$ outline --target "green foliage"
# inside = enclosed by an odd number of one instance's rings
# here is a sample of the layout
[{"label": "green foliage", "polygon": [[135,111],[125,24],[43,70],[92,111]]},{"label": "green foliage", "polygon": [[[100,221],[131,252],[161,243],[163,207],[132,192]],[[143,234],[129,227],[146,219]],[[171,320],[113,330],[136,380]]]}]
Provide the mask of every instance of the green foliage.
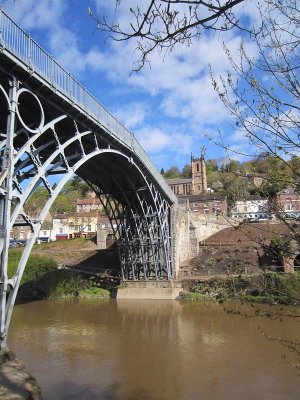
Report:
[{"label": "green foliage", "polygon": [[[37,280],[49,272],[57,269],[57,263],[53,260],[49,258],[43,257],[37,255],[31,254],[26,265],[22,279],[21,284],[27,282]],[[15,273],[20,259],[22,254],[22,249],[9,249],[8,266],[8,274],[9,278],[13,277]]]},{"label": "green foliage", "polygon": [[300,271],[293,274],[271,273],[268,272],[259,276],[237,277],[229,277],[225,279],[212,278],[211,280],[203,282],[199,282],[193,286],[191,282],[185,289],[185,293],[182,298],[186,300],[207,299],[225,300],[226,299],[236,299],[253,303],[278,304],[295,305],[300,306]]},{"label": "green foliage", "polygon": [[52,206],[50,211],[52,214],[65,212],[67,213],[76,211],[76,203],[77,199],[85,197],[89,189],[89,187],[82,179],[77,176],[75,177],[66,183],[66,184],[55,200]]},{"label": "green foliage", "polygon": [[[249,194],[256,194],[265,197],[273,197],[280,191],[290,186],[300,187],[300,179],[299,175],[300,163],[300,157],[293,156],[290,160],[283,161],[278,157],[273,157],[264,154],[250,161],[241,163],[233,159],[228,163],[223,163],[219,169],[216,160],[206,160],[206,172],[208,185],[213,188],[215,192],[226,196],[230,207],[237,199],[247,198]],[[174,166],[169,169],[164,173],[164,177],[168,179],[181,177],[186,178],[191,177],[191,166],[187,163],[180,174],[178,167]],[[258,187],[254,185],[253,177],[261,177],[263,181],[262,185]]]},{"label": "green foliage", "polygon": [[[85,182],[80,178],[80,177],[76,176],[71,180],[69,182],[69,186],[74,190],[78,191],[80,195],[80,197],[85,197],[87,193],[90,189],[89,185]],[[68,188],[67,190],[69,190]]]},{"label": "green foliage", "polygon": [[190,164],[187,164],[183,167],[181,175],[183,178],[191,178],[192,176],[192,169]]},{"label": "green foliage", "polygon": [[98,287],[92,286],[92,287],[82,290],[79,293],[79,297],[82,298],[95,298],[93,297],[102,298],[108,298],[110,297],[110,293],[108,290]]},{"label": "green foliage", "polygon": [[241,165],[242,164],[238,161],[231,159],[229,163],[227,164],[225,168],[227,172],[231,173],[235,173],[236,172],[240,169]]},{"label": "green foliage", "polygon": [[38,211],[42,209],[48,200],[49,194],[45,187],[39,186],[34,192],[31,196],[26,203],[24,207],[26,212],[28,212],[28,210]]},{"label": "green foliage", "polygon": [[274,273],[268,273],[266,276],[267,287],[266,291],[275,298],[277,302],[284,304],[289,304],[300,305],[300,272],[296,272],[292,274]]},{"label": "green foliage", "polygon": [[183,293],[180,299],[184,301],[206,301],[212,299],[208,296],[197,292],[187,292]]},{"label": "green foliage", "polygon": [[267,255],[268,255],[280,261],[281,258],[288,253],[289,249],[289,244],[286,239],[283,238],[278,236],[273,236],[275,237],[272,237],[269,245],[266,250]]},{"label": "green foliage", "polygon": [[165,178],[168,179],[176,178],[181,176],[179,169],[177,166],[173,166],[167,170],[164,175]]},{"label": "green foliage", "polygon": [[[97,297],[106,298],[110,297],[109,291],[96,286],[88,279],[69,270],[58,270],[56,262],[51,259],[32,254],[30,256],[23,275],[20,288],[18,294],[18,301],[30,301],[40,299],[50,299],[48,300],[77,297]],[[10,279],[15,273],[22,254],[22,249],[9,249],[8,275]],[[78,240],[74,240],[78,245]]]},{"label": "green foliage", "polygon": [[86,281],[79,275],[75,274],[71,271],[65,270],[58,270],[54,272],[49,273],[42,278],[39,283],[38,289],[41,296],[46,299],[52,300],[57,299],[70,298],[78,296],[80,291],[84,289],[86,285]]}]

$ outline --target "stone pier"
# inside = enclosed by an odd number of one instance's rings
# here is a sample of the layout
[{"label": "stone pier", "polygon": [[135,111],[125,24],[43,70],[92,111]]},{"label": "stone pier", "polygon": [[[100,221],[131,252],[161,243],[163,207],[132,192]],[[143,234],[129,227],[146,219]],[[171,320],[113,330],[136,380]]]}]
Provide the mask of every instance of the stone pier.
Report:
[{"label": "stone pier", "polygon": [[199,215],[199,214],[190,210],[188,202],[185,205],[179,204],[172,206],[172,227],[173,249],[173,254],[175,277],[178,275],[180,265],[189,259],[196,257],[199,252],[199,244],[210,236],[223,229],[227,228],[231,225],[225,217],[212,215],[206,216]]}]

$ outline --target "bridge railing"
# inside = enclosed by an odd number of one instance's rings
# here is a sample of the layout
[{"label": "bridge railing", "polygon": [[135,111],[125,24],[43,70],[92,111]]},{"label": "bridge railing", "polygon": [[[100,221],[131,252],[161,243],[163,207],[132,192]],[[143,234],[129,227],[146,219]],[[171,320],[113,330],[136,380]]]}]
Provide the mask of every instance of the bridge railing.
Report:
[{"label": "bridge railing", "polygon": [[132,150],[146,166],[149,171],[154,177],[168,196],[176,203],[176,198],[167,184],[132,133],[130,132],[109,113],[98,100],[94,97],[67,71],[49,54],[36,42],[0,8],[0,48],[7,50],[24,63],[28,69],[38,74],[44,79],[54,88],[66,96],[84,112],[88,114],[126,146],[132,149]]}]

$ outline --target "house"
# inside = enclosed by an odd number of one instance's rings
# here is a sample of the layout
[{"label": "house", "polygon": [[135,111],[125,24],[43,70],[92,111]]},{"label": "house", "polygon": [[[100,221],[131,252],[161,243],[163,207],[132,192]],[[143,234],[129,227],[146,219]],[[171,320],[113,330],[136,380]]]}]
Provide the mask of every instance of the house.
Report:
[{"label": "house", "polygon": [[72,212],[67,215],[68,223],[69,234],[69,238],[82,237],[86,237],[84,238],[95,236],[97,233],[97,225],[99,214],[99,212],[94,210],[89,212]]},{"label": "house", "polygon": [[42,226],[36,239],[36,243],[49,243],[52,239],[52,225],[50,221],[45,221]]},{"label": "house", "polygon": [[200,215],[221,215],[219,214],[227,215],[227,199],[219,194],[211,193],[206,194],[186,196],[179,196],[179,203],[182,203],[184,201],[189,202],[189,206],[191,211],[199,214]]},{"label": "house", "polygon": [[69,232],[68,219],[67,214],[58,214],[53,217],[52,224],[52,240],[65,240],[69,238]]},{"label": "house", "polygon": [[287,218],[300,219],[300,197],[299,195],[295,193],[295,189],[293,188],[287,188],[277,193],[276,198],[276,210],[281,217]]},{"label": "house", "polygon": [[101,201],[99,198],[95,197],[90,197],[92,198],[79,199],[77,200],[76,207],[76,212],[88,212],[96,210],[102,211],[103,210],[103,206]]},{"label": "house", "polygon": [[270,218],[269,205],[269,200],[256,195],[252,195],[245,199],[236,201],[234,206],[230,212],[230,216],[235,220],[240,221],[247,220],[253,222],[262,220],[266,220]]}]

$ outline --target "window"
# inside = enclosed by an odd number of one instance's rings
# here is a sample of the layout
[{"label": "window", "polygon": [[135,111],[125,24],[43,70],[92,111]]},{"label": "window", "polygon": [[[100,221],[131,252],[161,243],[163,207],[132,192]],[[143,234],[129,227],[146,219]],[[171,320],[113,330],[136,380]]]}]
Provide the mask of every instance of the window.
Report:
[{"label": "window", "polygon": [[197,172],[199,172],[199,164],[197,163],[196,167],[197,165]]},{"label": "window", "polygon": [[63,233],[63,228],[59,228],[59,233]]},{"label": "window", "polygon": [[87,231],[91,231],[91,225],[87,225]]},{"label": "window", "polygon": [[290,204],[285,204],[285,211],[291,211],[292,209],[292,204],[288,203]]},{"label": "window", "polygon": [[43,233],[44,237],[45,236],[47,235],[47,231],[44,230]]}]

